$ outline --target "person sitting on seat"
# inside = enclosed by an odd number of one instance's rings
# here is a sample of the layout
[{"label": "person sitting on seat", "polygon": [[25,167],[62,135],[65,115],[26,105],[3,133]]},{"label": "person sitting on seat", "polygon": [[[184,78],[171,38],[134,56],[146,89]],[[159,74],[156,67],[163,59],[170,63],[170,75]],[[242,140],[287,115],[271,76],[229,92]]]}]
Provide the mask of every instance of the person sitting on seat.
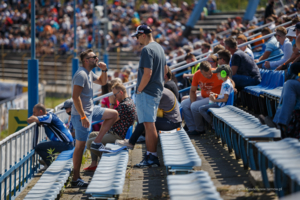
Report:
[{"label": "person sitting on seat", "polygon": [[[181,119],[180,111],[177,99],[176,98],[172,91],[166,88],[164,88],[162,93],[162,97],[159,104],[158,108],[162,110],[158,112],[156,120],[155,125],[157,132],[162,131],[167,131],[179,128],[181,127],[182,117]],[[123,145],[121,146],[126,146],[132,150],[134,146],[139,138],[145,130],[143,123],[139,123],[135,128],[135,130],[129,140],[116,140],[116,144]]]},{"label": "person sitting on seat", "polygon": [[221,65],[223,66],[219,66],[216,70],[212,71],[213,73],[217,73],[218,78],[223,81],[221,88],[220,94],[218,94],[211,92],[209,97],[210,103],[206,105],[201,106],[199,109],[200,113],[205,120],[211,125],[212,119],[209,113],[207,113],[207,110],[210,108],[219,108],[225,106],[229,97],[229,96],[234,90],[234,88],[230,79],[229,75],[231,70],[229,65]]},{"label": "person sitting on seat", "polygon": [[[112,86],[112,90],[114,95],[116,99],[120,102],[118,107],[116,109],[118,113],[118,118],[110,129],[106,134],[99,134],[94,138],[90,138],[87,142],[87,148],[91,150],[94,153],[99,156],[102,154],[100,153],[104,151],[108,148],[102,149],[104,148],[100,148],[107,143],[114,143],[116,139],[120,140],[124,139],[128,130],[133,124],[135,119],[136,113],[136,108],[132,100],[127,94],[125,86],[122,84],[117,82]],[[104,125],[105,121],[104,121],[102,126]]]},{"label": "person sitting on seat", "polygon": [[278,42],[280,43],[281,47],[280,47],[284,54],[284,56],[282,59],[275,61],[265,61],[264,66],[265,68],[274,70],[275,69],[286,62],[292,55],[293,51],[292,43],[290,42],[288,38],[286,38],[287,32],[287,30],[283,27],[278,27],[276,30],[276,35],[275,35]]},{"label": "person sitting on seat", "polygon": [[172,91],[175,95],[177,100],[179,100],[179,92],[175,82],[172,79],[172,73],[170,68],[168,66],[167,68],[168,70],[165,76],[164,75],[165,84],[164,82],[164,87],[167,88]]},{"label": "person sitting on seat", "polygon": [[225,48],[232,54],[231,61],[232,78],[235,83],[236,87],[238,91],[242,90],[244,87],[249,86],[256,85],[260,83],[261,79],[260,73],[258,68],[256,64],[253,59],[241,50],[237,48],[237,42],[234,38],[230,37],[232,38],[227,38],[225,41]]},{"label": "person sitting on seat", "polygon": [[[264,60],[268,58],[275,57],[273,56],[279,55],[283,53],[280,47],[279,43],[274,36],[271,36],[265,43],[265,49],[263,54],[259,59],[255,60],[256,63]],[[272,33],[272,32],[268,27],[264,27],[262,31],[263,36],[267,35]],[[260,69],[262,66],[263,65],[259,65]],[[279,60],[280,58],[276,59],[274,60]]]},{"label": "person sitting on seat", "polygon": [[33,115],[26,120],[30,124],[34,122],[44,127],[46,135],[50,141],[42,142],[37,145],[34,149],[39,155],[43,159],[39,162],[45,166],[42,170],[46,170],[50,166],[52,158],[48,152],[49,149],[53,149],[52,154],[59,153],[63,151],[70,150],[74,148],[73,142],[73,138],[70,132],[63,122],[52,112],[47,112],[45,106],[39,103],[34,106],[33,111]]},{"label": "person sitting on seat", "polygon": [[[254,61],[254,56],[252,50],[250,48],[249,49],[247,45],[243,46],[238,48],[240,49],[250,56]],[[242,44],[246,42],[247,42],[247,37],[245,35],[241,34],[239,35],[238,35],[237,39],[238,45]]]}]

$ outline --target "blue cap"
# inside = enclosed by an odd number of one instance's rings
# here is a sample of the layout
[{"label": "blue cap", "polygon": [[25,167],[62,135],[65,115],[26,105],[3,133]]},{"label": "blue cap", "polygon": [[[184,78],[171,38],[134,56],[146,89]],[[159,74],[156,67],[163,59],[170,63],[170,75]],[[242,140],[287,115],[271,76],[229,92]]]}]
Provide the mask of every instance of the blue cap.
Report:
[{"label": "blue cap", "polygon": [[296,29],[300,29],[300,22],[298,22],[295,26],[294,32]]},{"label": "blue cap", "polygon": [[72,107],[73,101],[72,99],[69,99],[65,101],[63,107],[62,106],[61,110],[66,109]]},{"label": "blue cap", "polygon": [[141,25],[137,27],[136,32],[131,35],[131,37],[135,37],[137,35],[141,33],[144,34],[148,34],[152,32],[152,29],[147,25]]}]

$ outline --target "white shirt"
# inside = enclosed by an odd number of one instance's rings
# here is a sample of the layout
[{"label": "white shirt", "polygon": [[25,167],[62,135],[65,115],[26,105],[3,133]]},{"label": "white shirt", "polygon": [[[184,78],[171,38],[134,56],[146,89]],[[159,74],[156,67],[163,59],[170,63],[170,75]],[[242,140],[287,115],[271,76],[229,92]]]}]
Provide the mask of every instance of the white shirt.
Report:
[{"label": "white shirt", "polygon": [[247,47],[244,52],[248,55],[254,60],[254,55],[252,51],[252,50]]},{"label": "white shirt", "polygon": [[293,50],[292,43],[288,40],[290,39],[286,38],[283,45],[280,46],[282,47],[280,47],[284,54],[284,57],[282,59],[275,61],[271,61],[270,64],[270,68],[273,69],[274,69],[283,64],[290,58],[293,52]]}]

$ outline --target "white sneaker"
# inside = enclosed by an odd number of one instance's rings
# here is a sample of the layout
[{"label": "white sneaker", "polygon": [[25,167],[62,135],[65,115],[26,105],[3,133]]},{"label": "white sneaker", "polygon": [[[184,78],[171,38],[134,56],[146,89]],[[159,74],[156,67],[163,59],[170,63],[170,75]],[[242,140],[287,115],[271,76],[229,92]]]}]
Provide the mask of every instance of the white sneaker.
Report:
[{"label": "white sneaker", "polygon": [[131,149],[131,151],[134,147],[134,145],[130,144],[128,139],[123,139],[125,140],[116,140],[115,143],[116,145],[125,146],[129,149]]}]

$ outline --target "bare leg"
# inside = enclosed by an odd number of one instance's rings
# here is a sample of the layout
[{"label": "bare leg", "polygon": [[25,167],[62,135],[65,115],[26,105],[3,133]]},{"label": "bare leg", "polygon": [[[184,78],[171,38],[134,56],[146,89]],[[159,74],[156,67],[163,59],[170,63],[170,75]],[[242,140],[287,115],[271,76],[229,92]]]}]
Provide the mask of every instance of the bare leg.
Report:
[{"label": "bare leg", "polygon": [[152,152],[156,152],[157,150],[158,135],[156,130],[155,123],[153,122],[144,122],[145,129],[146,143],[147,151]]},{"label": "bare leg", "polygon": [[116,110],[110,109],[106,109],[103,115],[102,120],[104,120],[103,124],[102,125],[98,135],[94,141],[96,143],[101,143],[103,137],[108,131],[115,122],[117,121],[118,117],[118,112]]},{"label": "bare leg", "polygon": [[74,149],[73,158],[73,167],[74,165],[73,174],[73,181],[77,181],[77,180],[80,176],[80,170],[81,164],[83,153],[85,147],[85,143],[87,142],[83,141],[80,141],[76,140],[75,151]]}]

